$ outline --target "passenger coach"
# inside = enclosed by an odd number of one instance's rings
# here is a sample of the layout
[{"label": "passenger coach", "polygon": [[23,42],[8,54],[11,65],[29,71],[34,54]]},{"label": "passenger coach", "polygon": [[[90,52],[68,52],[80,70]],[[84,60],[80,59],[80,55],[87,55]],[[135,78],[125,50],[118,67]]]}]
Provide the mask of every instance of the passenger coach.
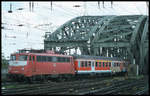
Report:
[{"label": "passenger coach", "polygon": [[94,74],[103,73],[114,73],[112,74],[119,72],[125,72],[126,70],[124,64],[125,66],[125,62],[123,60],[116,58],[105,57],[97,56],[85,56],[87,55],[83,56],[84,55],[80,56],[74,56],[74,60],[75,68],[77,74],[91,74],[96,73]]}]

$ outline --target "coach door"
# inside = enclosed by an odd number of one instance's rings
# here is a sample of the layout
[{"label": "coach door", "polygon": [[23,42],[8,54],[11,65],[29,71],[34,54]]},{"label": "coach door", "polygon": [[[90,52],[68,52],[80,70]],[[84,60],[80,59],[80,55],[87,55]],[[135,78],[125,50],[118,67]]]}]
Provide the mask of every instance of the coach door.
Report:
[{"label": "coach door", "polygon": [[32,68],[32,72],[35,72],[36,70],[36,65],[35,56],[33,55],[31,55]]},{"label": "coach door", "polygon": [[91,69],[93,73],[95,70],[95,61],[91,61]]}]

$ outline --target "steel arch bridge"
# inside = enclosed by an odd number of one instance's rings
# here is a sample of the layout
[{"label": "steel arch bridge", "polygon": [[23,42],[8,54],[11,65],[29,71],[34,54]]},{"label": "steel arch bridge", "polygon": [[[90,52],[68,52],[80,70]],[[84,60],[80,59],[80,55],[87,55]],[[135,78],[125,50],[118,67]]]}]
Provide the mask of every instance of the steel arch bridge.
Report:
[{"label": "steel arch bridge", "polygon": [[129,60],[132,64],[134,63],[139,65],[140,71],[141,72],[143,72],[143,70],[149,70],[145,67],[143,66],[148,66],[149,46],[149,38],[148,23],[149,21],[148,16],[142,15],[125,15],[119,16],[111,15],[107,15],[105,16],[82,16],[74,18],[62,25],[52,33],[51,34],[47,33],[45,34],[44,45],[44,49],[48,49],[63,52],[67,50],[74,49],[76,54],[78,48],[79,51],[80,49],[81,54],[84,55],[109,56],[108,57],[112,56],[113,57],[120,57],[124,59]]}]

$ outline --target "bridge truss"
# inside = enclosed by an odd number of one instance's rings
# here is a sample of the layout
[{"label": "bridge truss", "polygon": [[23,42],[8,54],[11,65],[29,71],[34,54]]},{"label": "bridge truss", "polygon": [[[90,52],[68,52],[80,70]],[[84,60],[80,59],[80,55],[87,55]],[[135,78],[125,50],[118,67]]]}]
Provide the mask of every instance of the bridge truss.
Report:
[{"label": "bridge truss", "polygon": [[111,15],[113,16],[108,15],[104,16],[82,16],[74,18],[62,25],[52,33],[51,34],[47,33],[45,34],[44,45],[44,49],[48,49],[63,52],[74,49],[76,54],[77,53],[77,49],[80,50],[81,54],[84,55],[89,55],[113,57],[119,57],[130,61],[131,65],[132,64],[134,63],[139,65],[140,71],[141,72],[143,72],[143,70],[149,70],[144,66],[148,66],[149,46],[149,38],[148,23],[149,21],[148,16],[140,15],[125,15],[119,16]]}]

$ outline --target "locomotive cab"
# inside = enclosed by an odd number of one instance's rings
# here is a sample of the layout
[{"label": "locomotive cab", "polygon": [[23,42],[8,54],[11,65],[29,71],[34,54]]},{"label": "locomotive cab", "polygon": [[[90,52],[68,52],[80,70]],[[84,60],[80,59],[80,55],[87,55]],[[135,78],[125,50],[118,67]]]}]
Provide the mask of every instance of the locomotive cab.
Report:
[{"label": "locomotive cab", "polygon": [[27,71],[27,67],[29,56],[26,54],[12,54],[10,58],[9,65],[8,73],[10,74],[19,75],[25,75]]}]

